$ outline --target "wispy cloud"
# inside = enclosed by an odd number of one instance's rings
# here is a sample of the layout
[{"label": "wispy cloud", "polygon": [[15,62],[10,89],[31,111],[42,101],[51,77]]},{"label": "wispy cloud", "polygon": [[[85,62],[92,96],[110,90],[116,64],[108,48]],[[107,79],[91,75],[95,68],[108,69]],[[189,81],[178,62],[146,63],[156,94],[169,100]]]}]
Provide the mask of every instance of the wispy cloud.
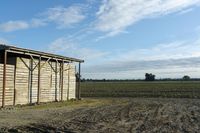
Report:
[{"label": "wispy cloud", "polygon": [[200,56],[200,52],[199,54],[200,48],[200,40],[196,39],[198,40],[192,41],[177,41],[168,43],[153,45],[155,46],[147,49],[145,49],[129,50],[118,54],[117,59],[122,60],[148,60],[173,59],[188,58],[192,57],[196,57]]},{"label": "wispy cloud", "polygon": [[0,31],[6,32],[10,32],[14,31],[27,29],[31,28],[35,28],[48,25],[48,24],[53,23],[57,25],[55,26],[59,29],[62,29],[70,27],[74,24],[78,23],[85,19],[85,15],[83,13],[83,6],[79,5],[74,6],[73,4],[72,6],[66,7],[57,7],[49,8],[38,16],[39,17],[32,18],[29,20],[17,20],[5,22],[0,24]]},{"label": "wispy cloud", "polygon": [[100,58],[109,54],[108,52],[104,52],[94,49],[82,47],[74,42],[71,41],[63,37],[62,37],[60,38],[59,38],[53,41],[49,46],[48,51],[55,53],[63,54],[63,55],[79,58],[86,60],[89,60],[96,59]]},{"label": "wispy cloud", "polygon": [[27,29],[31,26],[25,21],[8,21],[8,22],[0,24],[0,31],[9,32],[18,30]]},{"label": "wispy cloud", "polygon": [[198,57],[193,57],[191,58],[173,59],[154,60],[144,61],[146,60],[136,61],[121,61],[111,62],[106,64],[94,66],[92,67],[87,67],[89,68],[85,69],[85,72],[89,73],[98,72],[102,73],[111,72],[120,72],[133,71],[143,70],[156,69],[160,69],[177,68],[182,68],[189,67],[187,68],[200,66],[200,58]]},{"label": "wispy cloud", "polygon": [[191,7],[192,6],[196,6],[200,4],[200,0],[147,0],[149,1],[143,0],[137,0],[139,1],[131,0],[125,0],[127,1],[121,0],[104,0],[97,13],[97,20],[95,25],[96,29],[101,31],[103,32],[107,32],[109,36],[112,36],[117,34],[123,31],[129,26],[130,26],[143,19],[159,16],[170,14],[170,13],[181,12],[186,9]]},{"label": "wispy cloud", "polygon": [[0,24],[0,31],[7,32],[11,32],[15,31],[28,29],[33,28],[41,27],[42,26],[46,26],[47,24],[44,20],[40,19],[32,18],[34,19],[29,20],[31,21],[18,20],[14,21],[10,21],[3,23]]},{"label": "wispy cloud", "polygon": [[[199,68],[189,66],[191,67],[184,67],[186,68],[180,67],[182,68],[177,67],[161,68],[157,69],[153,68],[147,68],[144,70],[138,70],[130,69],[126,71],[113,71],[115,72],[110,71],[98,72],[98,69],[91,68],[92,72],[91,71],[85,72],[85,68],[84,70],[83,75],[84,78],[90,78],[95,79],[93,78],[100,79],[104,79],[102,78],[111,79],[144,79],[145,75],[145,73],[151,73],[155,74],[157,79],[162,78],[181,78],[185,75],[188,75],[192,77],[193,78],[199,78],[199,74],[200,72]],[[126,70],[125,67],[124,69]]]},{"label": "wispy cloud", "polygon": [[77,23],[81,21],[85,18],[85,15],[83,13],[83,7],[79,5],[80,6],[71,6],[66,8],[64,7],[59,7],[49,8],[46,12],[42,13],[45,18],[45,21],[52,22],[56,23],[58,26],[58,28],[65,28],[71,26],[73,24]]},{"label": "wispy cloud", "polygon": [[36,18],[34,18],[29,22],[32,28],[38,28],[36,27],[46,26],[47,24],[47,22],[45,20]]},{"label": "wispy cloud", "polygon": [[192,8],[188,8],[190,9],[182,10],[182,11],[177,14],[180,15],[186,14],[193,11],[195,9]]}]

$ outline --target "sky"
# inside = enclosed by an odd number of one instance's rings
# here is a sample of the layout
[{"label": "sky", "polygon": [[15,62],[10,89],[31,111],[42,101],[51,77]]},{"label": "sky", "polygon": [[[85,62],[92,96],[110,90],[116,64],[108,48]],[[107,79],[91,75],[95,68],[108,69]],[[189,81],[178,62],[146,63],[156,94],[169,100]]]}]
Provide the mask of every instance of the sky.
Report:
[{"label": "sky", "polygon": [[82,65],[82,78],[104,79],[143,79],[146,72],[155,74],[157,79],[162,78],[180,78],[187,74],[193,78],[200,78],[200,0],[44,0],[40,1],[32,0],[0,0],[0,43],[58,54],[70,57],[84,59],[85,61]]}]

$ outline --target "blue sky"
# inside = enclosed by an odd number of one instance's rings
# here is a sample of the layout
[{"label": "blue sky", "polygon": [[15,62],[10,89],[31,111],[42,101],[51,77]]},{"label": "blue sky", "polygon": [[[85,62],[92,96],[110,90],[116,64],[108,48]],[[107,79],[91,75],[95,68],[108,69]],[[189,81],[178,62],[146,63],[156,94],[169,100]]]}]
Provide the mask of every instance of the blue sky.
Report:
[{"label": "blue sky", "polygon": [[38,50],[84,59],[85,63],[82,66],[82,74],[84,78],[114,78],[118,79],[139,78],[144,78],[144,74],[147,72],[155,73],[157,78],[179,78],[186,74],[195,78],[200,76],[200,0],[110,0],[44,0],[40,1],[30,0],[2,0],[0,3],[0,43],[3,43]]}]

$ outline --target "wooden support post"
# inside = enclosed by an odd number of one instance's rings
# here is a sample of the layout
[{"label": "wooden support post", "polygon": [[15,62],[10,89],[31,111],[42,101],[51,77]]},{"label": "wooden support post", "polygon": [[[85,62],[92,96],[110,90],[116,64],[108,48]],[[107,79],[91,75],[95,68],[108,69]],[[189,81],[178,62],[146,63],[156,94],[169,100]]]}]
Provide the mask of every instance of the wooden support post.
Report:
[{"label": "wooden support post", "polygon": [[5,49],[4,54],[4,61],[3,74],[3,86],[2,99],[2,107],[6,106],[5,105],[5,98],[6,84],[6,72],[7,58],[7,52]]},{"label": "wooden support post", "polygon": [[55,73],[55,101],[59,101],[57,99],[57,62],[56,60]]},{"label": "wooden support post", "polygon": [[64,61],[62,61],[62,65],[60,66],[62,66],[61,71],[60,75],[61,73],[61,101],[63,101],[63,86],[64,78],[63,80],[64,76]]},{"label": "wooden support post", "polygon": [[33,76],[33,59],[30,59],[30,64],[29,62],[30,67],[29,72],[29,83],[28,81],[29,85],[29,98],[30,102],[29,100],[30,104],[32,104],[32,82],[33,78],[32,80]]},{"label": "wooden support post", "polygon": [[68,82],[67,95],[67,100],[69,100],[69,90],[70,80],[69,82],[70,78],[70,66],[68,62],[69,69],[68,67],[68,71],[67,69],[68,73]]},{"label": "wooden support post", "polygon": [[81,71],[81,63],[79,61],[79,65],[78,76],[78,97],[79,101],[81,99],[80,92],[81,94],[80,90],[80,86],[81,78],[81,73],[80,75]]},{"label": "wooden support post", "polygon": [[40,102],[40,84],[41,80],[40,82],[41,72],[41,56],[39,57],[38,68],[38,87],[37,100],[38,105]]},{"label": "wooden support post", "polygon": [[[13,98],[13,105],[15,106],[16,105],[16,70],[18,69],[16,68],[17,67],[16,65],[18,64],[15,64],[15,68],[14,68],[14,95],[13,96],[15,97]],[[16,63],[17,63],[17,60],[16,60]],[[17,58],[16,58],[17,59]]]}]

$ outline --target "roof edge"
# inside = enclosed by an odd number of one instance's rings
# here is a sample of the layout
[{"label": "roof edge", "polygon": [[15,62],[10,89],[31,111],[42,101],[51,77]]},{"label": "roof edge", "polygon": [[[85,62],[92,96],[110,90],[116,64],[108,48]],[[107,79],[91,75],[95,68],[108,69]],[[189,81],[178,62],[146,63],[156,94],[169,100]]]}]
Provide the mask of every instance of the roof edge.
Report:
[{"label": "roof edge", "polygon": [[63,59],[71,61],[83,63],[85,61],[77,58],[75,58],[70,57],[54,54],[46,52],[43,52],[41,51],[28,49],[14,46],[4,44],[0,44],[0,50],[9,50],[23,52],[23,53],[36,54],[42,56],[46,56],[56,58]]}]

